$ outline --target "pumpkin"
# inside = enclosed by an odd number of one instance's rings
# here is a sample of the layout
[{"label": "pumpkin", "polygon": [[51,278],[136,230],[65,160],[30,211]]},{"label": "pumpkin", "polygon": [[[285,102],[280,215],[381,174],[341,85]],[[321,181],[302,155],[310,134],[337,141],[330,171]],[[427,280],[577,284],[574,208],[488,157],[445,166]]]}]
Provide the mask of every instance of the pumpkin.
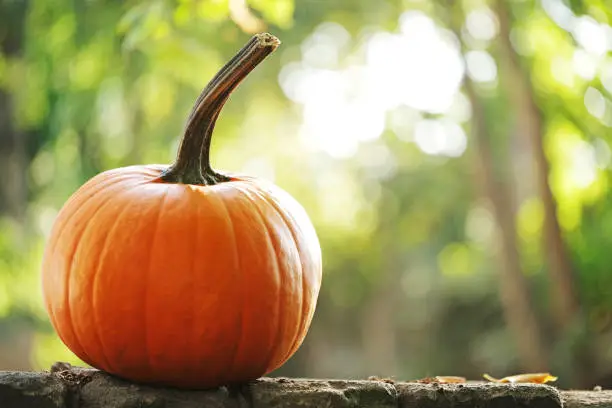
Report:
[{"label": "pumpkin", "polygon": [[44,303],[54,329],[68,348],[89,365],[131,381],[194,389],[208,388],[255,379],[279,367],[295,353],[305,337],[314,313],[321,282],[321,251],[315,230],[304,209],[286,192],[269,182],[245,175],[213,171],[209,158],[212,132],[221,108],[241,81],[281,43],[271,34],[257,34],[219,72],[201,93],[186,124],[176,160],[173,165],[138,165],[110,170],[97,175],[83,185],[69,198],[57,216],[45,249],[41,272]]}]

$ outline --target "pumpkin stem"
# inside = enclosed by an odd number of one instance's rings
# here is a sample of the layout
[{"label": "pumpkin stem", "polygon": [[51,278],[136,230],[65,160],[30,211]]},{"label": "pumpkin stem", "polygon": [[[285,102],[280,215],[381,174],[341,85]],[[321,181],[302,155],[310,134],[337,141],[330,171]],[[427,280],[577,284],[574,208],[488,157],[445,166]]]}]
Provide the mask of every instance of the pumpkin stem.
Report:
[{"label": "pumpkin stem", "polygon": [[249,73],[280,45],[280,41],[273,35],[266,33],[261,33],[253,36],[246,44],[229,62],[224,65],[203,90],[197,99],[187,121],[175,163],[162,173],[160,178],[167,182],[203,185],[212,185],[222,182],[229,181],[229,177],[215,172],[210,165],[210,148],[214,126],[221,110],[232,92]]}]

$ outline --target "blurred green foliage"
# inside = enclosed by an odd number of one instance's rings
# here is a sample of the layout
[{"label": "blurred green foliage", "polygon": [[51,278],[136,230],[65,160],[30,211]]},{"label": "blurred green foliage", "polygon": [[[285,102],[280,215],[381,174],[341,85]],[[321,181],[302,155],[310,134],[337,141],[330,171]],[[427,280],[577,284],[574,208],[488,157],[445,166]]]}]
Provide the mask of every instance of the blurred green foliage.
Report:
[{"label": "blurred green foliage", "polygon": [[[495,172],[500,187],[508,193],[521,267],[546,348],[552,353],[547,363],[565,386],[594,381],[612,386],[612,274],[608,257],[612,242],[611,150],[612,100],[612,11],[604,0],[465,0],[454,4],[431,0],[281,0],[166,0],[113,2],[98,0],[0,1],[0,222],[0,368],[46,368],[55,360],[78,362],[53,333],[42,306],[38,278],[45,238],[61,205],[85,180],[106,169],[138,163],[169,163],[174,155],[183,123],[199,90],[248,38],[246,17],[282,38],[283,46],[236,91],[220,117],[213,143],[213,166],[268,177],[301,201],[315,224],[324,250],[324,282],[317,313],[305,345],[278,374],[322,377],[392,375],[402,379],[431,375],[504,376],[527,366],[517,350],[517,337],[505,322],[508,311],[499,299],[500,229],[483,183],[483,172]],[[563,240],[567,248],[581,310],[570,329],[557,334],[552,327],[551,276],[543,242],[546,208],[536,188],[533,150],[524,140],[522,106],[513,95],[519,81],[511,70],[513,57],[527,77],[538,110],[528,113],[542,119],[541,135]],[[474,135],[475,102],[482,103],[493,168],[479,167]],[[585,349],[596,357],[590,378],[573,373]],[[460,87],[463,75],[476,86],[475,98]],[[508,12],[509,33],[500,22],[500,7]],[[512,41],[512,56],[502,47],[504,35]]]}]

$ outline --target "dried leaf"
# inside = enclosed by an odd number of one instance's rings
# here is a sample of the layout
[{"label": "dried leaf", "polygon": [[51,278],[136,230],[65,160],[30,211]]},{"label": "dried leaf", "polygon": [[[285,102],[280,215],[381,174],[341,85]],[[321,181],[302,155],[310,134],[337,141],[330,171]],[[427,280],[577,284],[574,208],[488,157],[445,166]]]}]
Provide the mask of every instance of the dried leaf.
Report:
[{"label": "dried leaf", "polygon": [[544,384],[551,381],[556,381],[557,377],[553,376],[549,373],[530,373],[528,374],[524,374],[509,376],[499,379],[494,378],[487,374],[484,374],[483,377],[489,381],[499,383],[529,383]]},{"label": "dried leaf", "polygon": [[467,381],[465,377],[451,376],[437,376],[433,377],[427,377],[417,380],[415,382],[428,384],[433,383],[445,384],[456,383],[464,383]]},{"label": "dried leaf", "polygon": [[464,383],[467,381],[466,378],[457,376],[436,376],[435,378],[438,382],[443,383]]}]

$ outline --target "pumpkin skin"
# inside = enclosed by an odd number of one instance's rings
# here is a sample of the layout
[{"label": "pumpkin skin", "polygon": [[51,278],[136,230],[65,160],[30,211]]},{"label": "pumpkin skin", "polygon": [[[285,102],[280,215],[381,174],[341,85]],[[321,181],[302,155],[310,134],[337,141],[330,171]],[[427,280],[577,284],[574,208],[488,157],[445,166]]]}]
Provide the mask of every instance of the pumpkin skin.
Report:
[{"label": "pumpkin skin", "polygon": [[92,366],[132,381],[195,389],[208,388],[255,379],[277,368],[293,355],[303,341],[312,320],[321,283],[321,251],[315,230],[303,208],[290,195],[271,183],[253,177],[225,173],[223,182],[206,185],[167,182],[164,178],[170,167],[159,165],[144,165],[110,170],[93,177],[71,196],[58,215],[46,246],[42,268],[42,283],[44,302],[53,326],[63,342],[81,359]]}]

